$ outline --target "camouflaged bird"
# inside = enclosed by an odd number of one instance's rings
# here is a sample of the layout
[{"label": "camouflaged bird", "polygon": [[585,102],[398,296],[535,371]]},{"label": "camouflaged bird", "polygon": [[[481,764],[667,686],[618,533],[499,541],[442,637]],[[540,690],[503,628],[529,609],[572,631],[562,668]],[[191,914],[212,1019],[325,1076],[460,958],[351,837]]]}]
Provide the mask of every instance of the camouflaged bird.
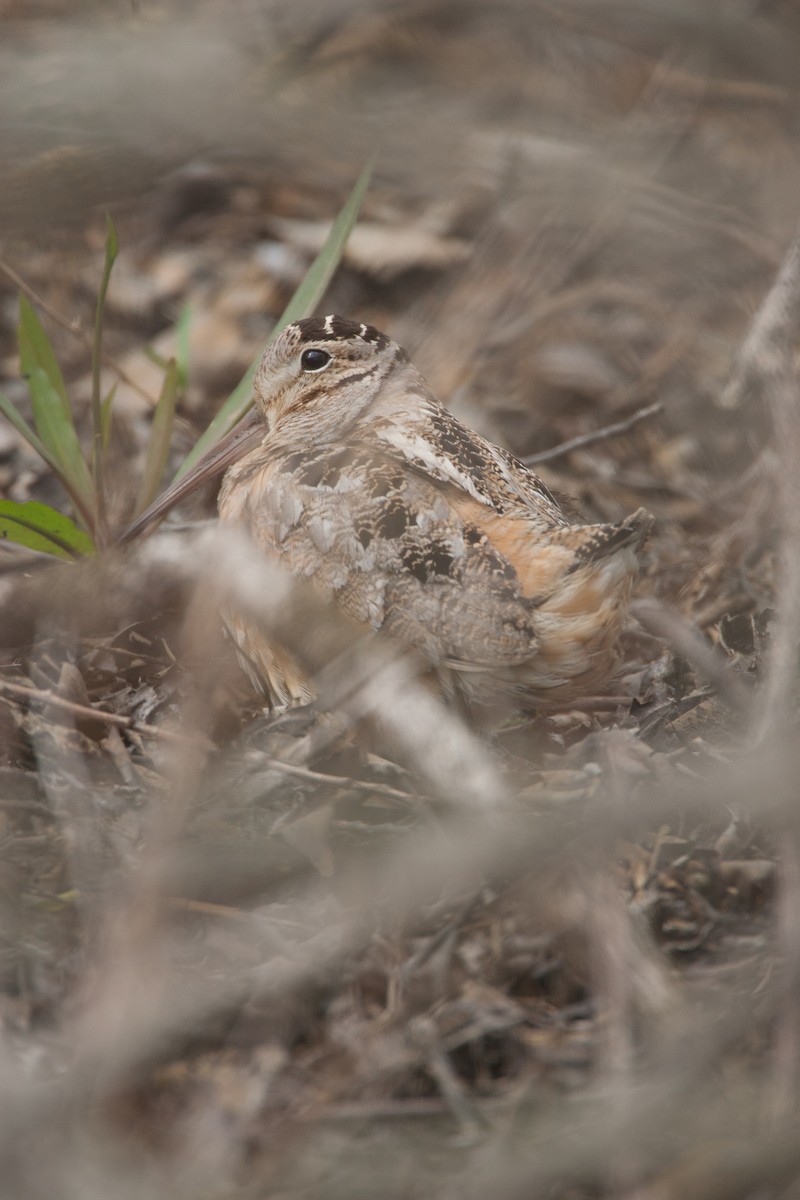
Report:
[{"label": "camouflaged bird", "polygon": [[[264,437],[225,476],[219,498],[220,519],[243,526],[263,553],[312,585],[364,628],[382,632],[414,653],[446,694],[458,696],[469,709],[502,703],[531,708],[559,705],[609,683],[616,666],[615,650],[637,569],[637,555],[652,521],[642,509],[618,524],[575,525],[533,470],[460,423],[434,396],[401,347],[373,327],[331,315],[289,324],[268,348],[255,374],[254,395]],[[289,705],[310,700],[313,686],[289,655],[235,615],[225,618],[251,677],[274,704]]]}]

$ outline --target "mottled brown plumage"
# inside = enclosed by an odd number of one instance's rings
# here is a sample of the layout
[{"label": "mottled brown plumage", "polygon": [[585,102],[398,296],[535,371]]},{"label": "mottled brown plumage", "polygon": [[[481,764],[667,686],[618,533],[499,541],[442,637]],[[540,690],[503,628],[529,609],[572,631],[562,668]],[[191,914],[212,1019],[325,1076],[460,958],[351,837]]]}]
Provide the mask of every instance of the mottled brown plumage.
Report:
[{"label": "mottled brown plumage", "polygon": [[[469,707],[508,702],[527,707],[558,704],[607,684],[616,667],[615,649],[637,568],[637,555],[652,519],[641,509],[618,525],[574,525],[533,470],[459,423],[434,397],[402,349],[372,327],[329,315],[289,325],[267,350],[255,376],[255,401],[264,423],[261,442],[228,470],[219,496],[220,518],[245,526],[262,552],[314,586],[366,629],[379,630],[414,652],[447,694],[457,694]],[[313,687],[284,650],[270,644],[233,613],[226,618],[251,677],[276,704],[308,701]]]}]

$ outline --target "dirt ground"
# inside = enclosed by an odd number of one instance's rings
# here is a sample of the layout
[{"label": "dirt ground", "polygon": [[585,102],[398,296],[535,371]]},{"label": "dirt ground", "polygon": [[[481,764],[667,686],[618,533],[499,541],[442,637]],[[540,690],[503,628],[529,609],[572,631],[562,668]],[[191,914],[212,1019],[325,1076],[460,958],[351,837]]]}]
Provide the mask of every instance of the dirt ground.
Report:
[{"label": "dirt ground", "polygon": [[[587,521],[615,521],[642,505],[655,514],[618,681],[568,712],[521,714],[488,733],[426,699],[402,662],[375,662],[308,596],[282,615],[270,601],[271,575],[255,576],[271,627],[319,668],[322,701],[311,709],[265,713],[219,630],[220,591],[250,574],[236,547],[214,538],[214,488],[191,497],[152,539],[81,565],[55,565],[10,543],[0,544],[0,1194],[12,1197],[523,1198],[554,1200],[759,1200],[800,1195],[800,996],[797,645],[800,622],[800,430],[798,426],[800,9],[793,1],[685,5],[624,0],[327,0],[85,4],[0,0],[0,367],[5,395],[31,414],[16,347],[20,289],[32,299],[52,340],[88,446],[92,332],[108,211],[121,240],[106,309],[103,390],[117,382],[110,453],[110,519],[120,527],[130,515],[166,359],[185,362],[170,464],[173,471],[265,342],[367,160],[376,159],[361,217],[322,307],[378,325],[406,347],[436,393],[466,422],[520,456],[537,456],[547,486],[572,497]],[[0,498],[69,506],[50,471],[0,416]],[[377,718],[364,723],[350,700],[356,671],[378,672]]]}]

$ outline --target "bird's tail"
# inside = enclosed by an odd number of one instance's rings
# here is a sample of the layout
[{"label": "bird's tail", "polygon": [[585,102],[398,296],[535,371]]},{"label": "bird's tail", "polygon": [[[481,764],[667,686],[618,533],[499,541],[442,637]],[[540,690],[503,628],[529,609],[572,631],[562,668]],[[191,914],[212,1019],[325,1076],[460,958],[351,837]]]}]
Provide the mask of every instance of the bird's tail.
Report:
[{"label": "bird's tail", "polygon": [[654,517],[642,507],[619,522],[614,524],[571,526],[560,529],[552,540],[572,550],[574,559],[571,570],[602,560],[628,546],[637,553],[645,543],[653,524]]}]

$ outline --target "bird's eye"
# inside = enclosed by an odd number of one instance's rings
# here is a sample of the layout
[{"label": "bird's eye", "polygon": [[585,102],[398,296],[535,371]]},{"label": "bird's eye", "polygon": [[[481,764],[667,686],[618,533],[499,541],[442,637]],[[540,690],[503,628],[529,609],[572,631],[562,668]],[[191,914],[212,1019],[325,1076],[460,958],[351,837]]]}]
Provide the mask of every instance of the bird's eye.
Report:
[{"label": "bird's eye", "polygon": [[323,350],[315,348],[306,349],[301,355],[300,360],[301,369],[306,372],[318,372],[327,367],[332,360],[332,356],[327,352]]}]

